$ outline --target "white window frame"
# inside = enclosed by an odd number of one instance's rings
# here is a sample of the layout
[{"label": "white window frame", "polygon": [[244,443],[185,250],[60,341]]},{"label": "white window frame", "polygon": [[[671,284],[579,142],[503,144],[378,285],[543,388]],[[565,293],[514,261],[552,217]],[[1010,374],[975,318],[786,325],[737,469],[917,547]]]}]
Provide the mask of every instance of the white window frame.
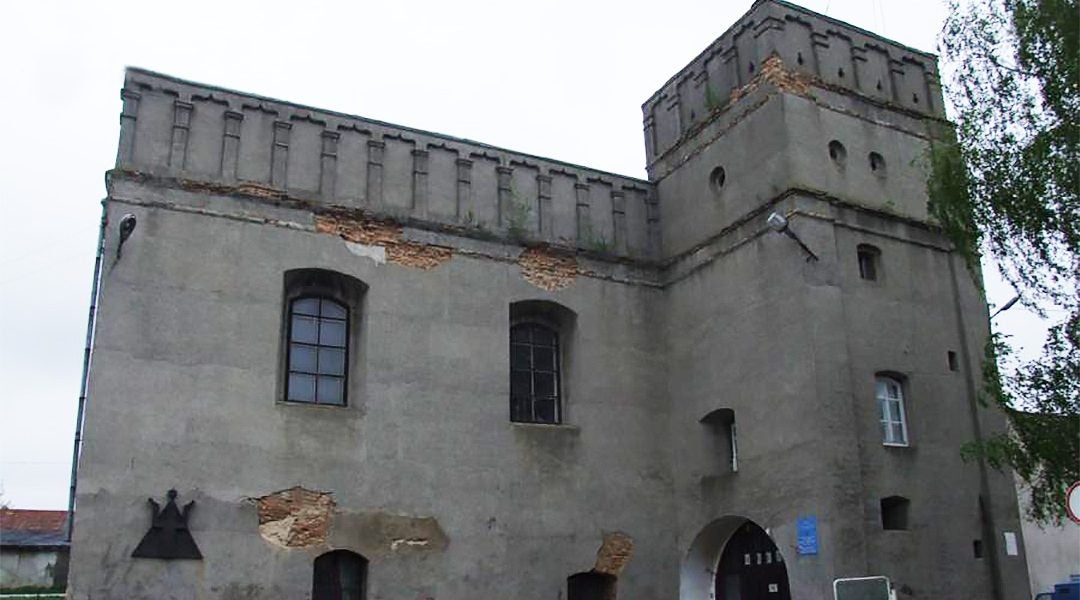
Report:
[{"label": "white window frame", "polygon": [[[882,427],[883,445],[890,446],[906,447],[910,445],[910,438],[908,433],[903,383],[898,378],[882,375],[878,375],[875,379],[875,385],[876,397],[879,410],[879,421]],[[899,425],[901,436],[900,440],[890,438],[894,425]],[[889,410],[895,407],[895,412]],[[896,418],[892,418],[895,413]]]}]

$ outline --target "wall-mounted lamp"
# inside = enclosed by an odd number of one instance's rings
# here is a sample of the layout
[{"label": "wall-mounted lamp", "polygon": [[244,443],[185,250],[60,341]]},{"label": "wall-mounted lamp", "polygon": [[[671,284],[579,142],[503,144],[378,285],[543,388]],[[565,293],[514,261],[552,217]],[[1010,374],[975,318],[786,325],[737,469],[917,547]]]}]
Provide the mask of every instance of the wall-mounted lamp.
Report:
[{"label": "wall-mounted lamp", "polygon": [[820,260],[815,253],[809,249],[803,241],[790,229],[788,219],[782,215],[776,212],[772,212],[767,219],[767,224],[769,228],[778,233],[782,233],[796,241],[799,245],[807,254],[807,262]]},{"label": "wall-mounted lamp", "polygon": [[119,240],[117,246],[116,258],[118,261],[121,256],[121,248],[134,231],[137,223],[136,217],[132,214],[128,213],[121,218],[119,225]]},{"label": "wall-mounted lamp", "polygon": [[991,320],[999,314],[1010,309],[1020,300],[1021,296],[1017,294],[1010,300],[1004,305],[994,312],[989,318]]}]

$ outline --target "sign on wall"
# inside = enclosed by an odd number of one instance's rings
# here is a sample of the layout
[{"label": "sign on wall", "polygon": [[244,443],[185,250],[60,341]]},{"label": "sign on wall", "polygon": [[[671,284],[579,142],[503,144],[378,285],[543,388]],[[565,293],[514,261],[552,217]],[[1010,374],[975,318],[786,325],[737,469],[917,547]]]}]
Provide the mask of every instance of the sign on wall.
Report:
[{"label": "sign on wall", "polygon": [[1066,504],[1066,508],[1068,516],[1071,520],[1077,523],[1080,523],[1080,480],[1071,485],[1067,492]]},{"label": "sign on wall", "polygon": [[800,555],[814,555],[818,554],[819,546],[818,542],[817,521],[816,516],[807,516],[805,517],[799,517],[797,523],[797,553]]},{"label": "sign on wall", "polygon": [[891,586],[888,578],[883,576],[843,578],[834,580],[834,600],[891,600]]}]

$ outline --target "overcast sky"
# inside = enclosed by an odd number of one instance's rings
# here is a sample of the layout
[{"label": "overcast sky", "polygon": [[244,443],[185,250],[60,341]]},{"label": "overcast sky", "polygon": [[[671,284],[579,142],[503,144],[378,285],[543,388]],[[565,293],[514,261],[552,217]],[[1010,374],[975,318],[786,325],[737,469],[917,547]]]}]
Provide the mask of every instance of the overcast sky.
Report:
[{"label": "overcast sky", "polygon": [[[65,509],[72,442],[103,178],[115,159],[124,65],[137,66],[188,79],[457,136],[623,174],[645,177],[640,104],[749,8],[751,0],[636,2],[371,2],[187,1],[183,2],[30,0],[6,4],[0,28],[0,63],[6,91],[0,95],[0,110],[7,115],[0,152],[0,188],[5,203],[0,228],[0,485],[3,501],[17,508]],[[934,51],[944,12],[943,0],[803,0],[802,5],[920,49]],[[1002,330],[1025,335],[1030,347],[1039,345],[1039,323],[1019,307],[994,320]],[[997,286],[990,290],[991,301],[1002,305],[1012,293]]]}]

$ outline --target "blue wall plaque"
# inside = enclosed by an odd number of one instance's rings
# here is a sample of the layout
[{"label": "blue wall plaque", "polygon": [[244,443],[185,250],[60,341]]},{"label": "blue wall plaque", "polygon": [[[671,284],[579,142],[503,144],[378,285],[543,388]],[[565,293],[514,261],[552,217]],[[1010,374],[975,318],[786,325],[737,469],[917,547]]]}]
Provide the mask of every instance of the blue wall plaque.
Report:
[{"label": "blue wall plaque", "polygon": [[799,517],[797,521],[797,553],[800,555],[814,555],[818,554],[818,543],[817,520],[815,516],[809,516],[805,517]]}]

